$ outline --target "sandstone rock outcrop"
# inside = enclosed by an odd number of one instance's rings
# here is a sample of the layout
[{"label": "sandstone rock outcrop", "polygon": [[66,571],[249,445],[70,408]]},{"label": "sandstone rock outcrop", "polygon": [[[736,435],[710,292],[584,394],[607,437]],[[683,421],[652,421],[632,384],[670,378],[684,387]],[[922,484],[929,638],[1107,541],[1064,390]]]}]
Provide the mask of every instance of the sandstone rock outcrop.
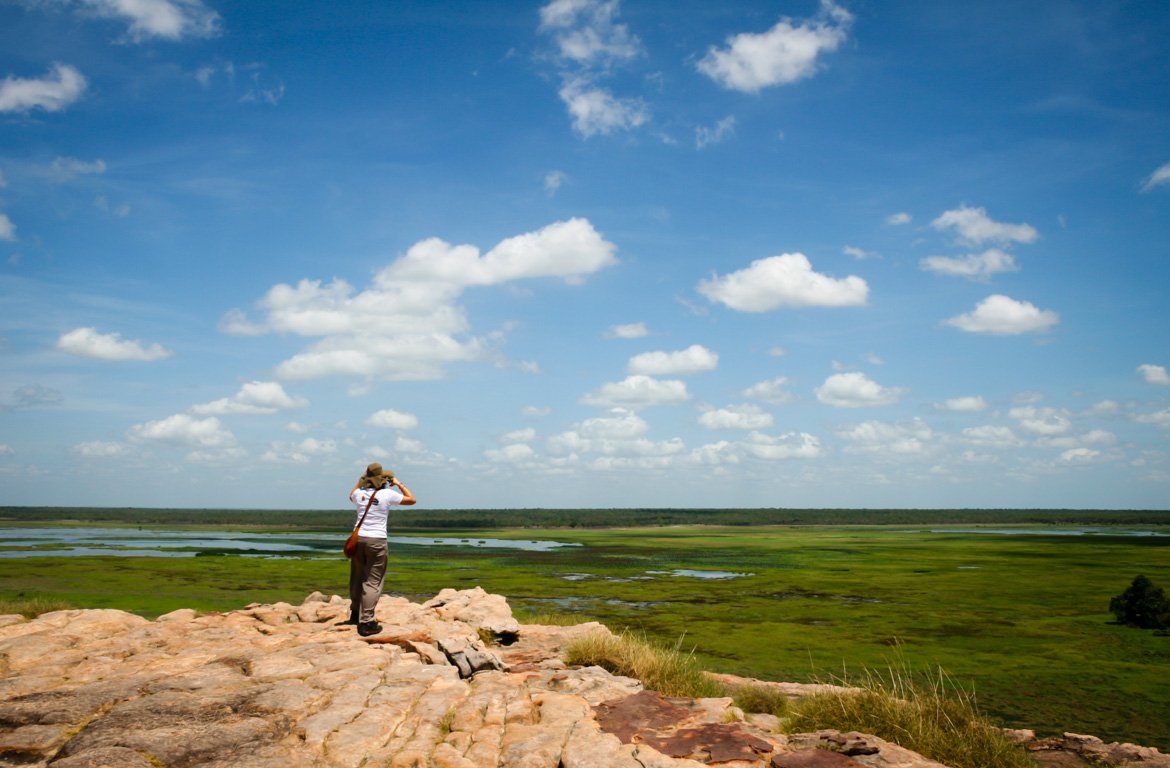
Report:
[{"label": "sandstone rock outcrop", "polygon": [[389,766],[393,768],[690,768],[717,764],[735,768],[801,766],[870,766],[874,768],[931,768],[940,765],[874,737],[828,731],[787,736],[774,731],[766,717],[747,718],[726,699],[667,699],[596,667],[568,669],[560,657],[565,643],[584,633],[609,631],[595,623],[561,628],[517,624],[504,598],[477,590],[446,590],[422,605],[386,595],[376,607],[382,633],[362,639],[347,625],[348,600],[313,593],[301,604],[252,605],[231,613],[200,615],[185,609],[151,620],[115,610],[70,610],[46,614],[34,620],[0,616],[0,766],[167,768],[250,766],[266,768]]}]

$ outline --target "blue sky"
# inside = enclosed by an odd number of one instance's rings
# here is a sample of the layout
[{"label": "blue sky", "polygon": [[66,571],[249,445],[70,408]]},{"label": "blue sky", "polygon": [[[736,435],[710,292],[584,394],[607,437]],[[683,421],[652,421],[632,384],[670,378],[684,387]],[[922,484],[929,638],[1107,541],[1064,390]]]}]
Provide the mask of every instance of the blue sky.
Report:
[{"label": "blue sky", "polygon": [[979,2],[553,0],[549,2],[217,2],[213,0],[5,0],[0,18],[0,503],[24,505],[335,508],[368,461],[393,467],[427,507],[1170,507],[1170,8],[1158,2]]}]

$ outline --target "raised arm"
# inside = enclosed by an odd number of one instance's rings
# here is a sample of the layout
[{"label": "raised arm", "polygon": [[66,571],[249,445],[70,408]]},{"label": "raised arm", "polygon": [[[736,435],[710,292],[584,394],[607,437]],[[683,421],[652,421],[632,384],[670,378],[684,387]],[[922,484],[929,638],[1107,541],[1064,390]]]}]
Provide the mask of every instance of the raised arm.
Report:
[{"label": "raised arm", "polygon": [[416,499],[409,489],[404,486],[399,480],[395,479],[394,484],[402,494],[403,498],[400,504],[406,506],[416,504]]}]

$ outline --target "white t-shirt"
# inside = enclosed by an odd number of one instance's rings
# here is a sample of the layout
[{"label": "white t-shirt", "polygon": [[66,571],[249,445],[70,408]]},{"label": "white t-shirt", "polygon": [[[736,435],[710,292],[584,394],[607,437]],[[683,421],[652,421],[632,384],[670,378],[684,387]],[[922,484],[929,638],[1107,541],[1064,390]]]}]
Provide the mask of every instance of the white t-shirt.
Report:
[{"label": "white t-shirt", "polygon": [[404,497],[396,488],[384,488],[376,491],[359,488],[351,493],[350,499],[355,505],[356,509],[355,526],[361,518],[366,509],[371,493],[376,493],[375,501],[371,504],[359,531],[359,537],[386,538],[388,517],[391,507],[399,506]]}]

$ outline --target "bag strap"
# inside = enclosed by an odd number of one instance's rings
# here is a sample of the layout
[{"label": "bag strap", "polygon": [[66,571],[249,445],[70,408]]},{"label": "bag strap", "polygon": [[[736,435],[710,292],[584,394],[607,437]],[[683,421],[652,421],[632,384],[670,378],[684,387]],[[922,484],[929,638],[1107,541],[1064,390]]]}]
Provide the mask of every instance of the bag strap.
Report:
[{"label": "bag strap", "polygon": [[355,532],[361,527],[376,497],[377,490],[381,489],[376,489],[371,492],[370,498],[368,501],[365,510],[354,529]]}]

